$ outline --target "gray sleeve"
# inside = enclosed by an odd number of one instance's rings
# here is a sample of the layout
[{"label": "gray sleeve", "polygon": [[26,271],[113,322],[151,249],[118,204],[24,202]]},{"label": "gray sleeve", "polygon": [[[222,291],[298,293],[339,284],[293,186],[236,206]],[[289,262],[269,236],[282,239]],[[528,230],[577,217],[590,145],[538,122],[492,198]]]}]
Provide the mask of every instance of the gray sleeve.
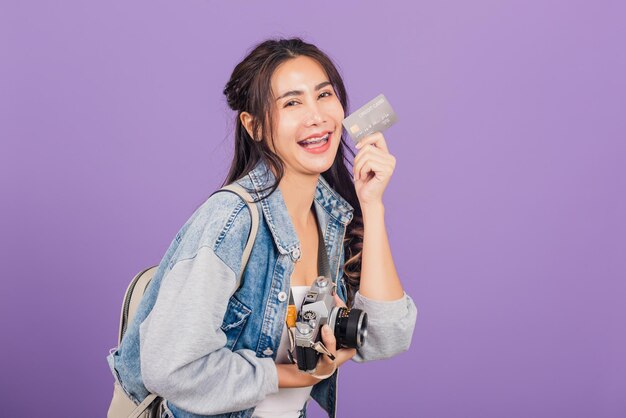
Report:
[{"label": "gray sleeve", "polygon": [[382,301],[366,298],[357,291],[352,307],[364,310],[368,316],[368,332],[365,342],[352,359],[357,362],[389,358],[407,350],[411,342],[417,315],[417,309],[411,297],[405,293],[402,298],[392,301]]},{"label": "gray sleeve", "polygon": [[227,339],[221,327],[230,295],[235,286],[236,279],[235,274],[214,252],[210,246],[202,246],[193,257],[178,261],[163,278],[156,303],[150,314],[140,325],[140,353],[142,378],[147,389],[169,400],[177,406],[196,414],[211,415],[247,409],[257,404],[267,395],[278,391],[278,379],[276,367],[272,358],[257,358],[253,350],[241,349],[234,352],[225,347]]}]

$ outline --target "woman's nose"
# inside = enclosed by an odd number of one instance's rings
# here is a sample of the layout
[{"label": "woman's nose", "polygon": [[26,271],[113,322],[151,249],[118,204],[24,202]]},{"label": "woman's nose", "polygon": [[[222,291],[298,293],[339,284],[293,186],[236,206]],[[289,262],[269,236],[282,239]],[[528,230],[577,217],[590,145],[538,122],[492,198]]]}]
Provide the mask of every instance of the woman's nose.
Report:
[{"label": "woman's nose", "polygon": [[314,124],[318,124],[324,122],[324,117],[322,112],[317,103],[316,103],[309,106],[305,122],[307,126]]}]

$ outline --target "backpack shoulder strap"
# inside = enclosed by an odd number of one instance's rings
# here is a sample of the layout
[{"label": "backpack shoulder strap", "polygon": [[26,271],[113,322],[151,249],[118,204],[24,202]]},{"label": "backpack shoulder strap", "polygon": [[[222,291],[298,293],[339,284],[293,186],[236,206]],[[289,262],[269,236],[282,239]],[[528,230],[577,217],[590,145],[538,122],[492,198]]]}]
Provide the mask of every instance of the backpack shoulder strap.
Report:
[{"label": "backpack shoulder strap", "polygon": [[213,194],[223,191],[230,191],[240,196],[245,202],[249,209],[251,217],[251,225],[247,242],[244,248],[242,257],[241,270],[236,282],[236,286],[234,289],[233,293],[240,287],[243,275],[257,234],[259,222],[259,215],[257,206],[253,198],[243,187],[236,183],[231,183],[214,192]]}]

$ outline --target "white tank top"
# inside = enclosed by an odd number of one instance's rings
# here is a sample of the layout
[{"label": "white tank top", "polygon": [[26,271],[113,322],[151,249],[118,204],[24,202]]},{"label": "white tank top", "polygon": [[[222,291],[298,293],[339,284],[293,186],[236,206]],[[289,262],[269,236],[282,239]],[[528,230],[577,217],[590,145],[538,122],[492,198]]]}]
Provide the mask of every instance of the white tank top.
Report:
[{"label": "white tank top", "polygon": [[[279,392],[269,395],[256,406],[254,411],[253,418],[299,418],[299,412],[304,406],[309,397],[313,386],[296,388],[279,388]],[[285,323],[275,362],[275,363],[280,364],[290,363],[287,354],[287,350],[289,347],[289,338],[287,332],[287,327]],[[292,286],[291,289],[296,307],[300,307],[309,286]]]}]

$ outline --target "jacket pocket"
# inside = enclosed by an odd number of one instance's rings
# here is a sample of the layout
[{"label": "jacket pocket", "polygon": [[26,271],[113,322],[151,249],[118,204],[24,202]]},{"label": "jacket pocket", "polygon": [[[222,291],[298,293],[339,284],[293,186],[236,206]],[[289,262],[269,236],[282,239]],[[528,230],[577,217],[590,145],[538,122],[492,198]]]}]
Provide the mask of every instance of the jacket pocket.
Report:
[{"label": "jacket pocket", "polygon": [[248,307],[232,296],[229,301],[225,315],[221,327],[227,338],[226,347],[232,350],[240,336],[244,328],[251,311]]}]

